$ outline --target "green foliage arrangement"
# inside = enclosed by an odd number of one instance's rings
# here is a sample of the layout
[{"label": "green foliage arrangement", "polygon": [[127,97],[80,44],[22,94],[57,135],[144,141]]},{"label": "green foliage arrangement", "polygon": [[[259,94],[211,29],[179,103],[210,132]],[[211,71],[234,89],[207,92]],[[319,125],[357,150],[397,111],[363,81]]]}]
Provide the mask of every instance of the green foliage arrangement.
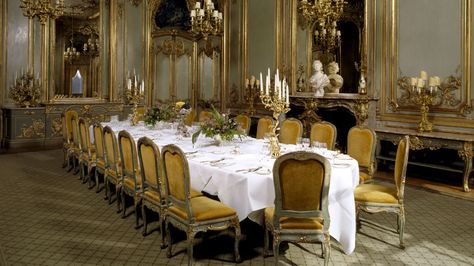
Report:
[{"label": "green foliage arrangement", "polygon": [[237,123],[232,119],[225,115],[220,114],[212,105],[212,118],[208,119],[201,122],[200,127],[192,136],[192,143],[194,144],[201,133],[207,137],[213,137],[219,134],[222,140],[232,140],[234,137],[234,135],[239,135],[239,139],[243,133]]},{"label": "green foliage arrangement", "polygon": [[144,124],[153,126],[159,121],[170,122],[177,118],[177,113],[175,108],[174,105],[166,104],[161,104],[160,106],[154,107],[148,110],[145,115],[144,118]]}]

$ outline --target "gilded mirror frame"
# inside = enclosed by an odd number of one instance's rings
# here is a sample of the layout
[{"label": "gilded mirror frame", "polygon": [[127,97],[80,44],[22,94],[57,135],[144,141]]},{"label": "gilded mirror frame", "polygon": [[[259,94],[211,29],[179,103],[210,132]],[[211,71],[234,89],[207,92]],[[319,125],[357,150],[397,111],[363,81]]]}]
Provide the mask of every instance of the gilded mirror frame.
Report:
[{"label": "gilded mirror frame", "polygon": [[[417,106],[405,106],[400,104],[400,99],[397,93],[400,89],[401,81],[399,70],[399,44],[398,40],[399,32],[399,24],[398,20],[399,14],[399,0],[390,0],[383,8],[384,17],[389,18],[389,23],[385,23],[384,29],[387,34],[382,45],[387,43],[389,50],[384,52],[383,60],[385,65],[388,69],[388,77],[383,83],[389,86],[388,92],[382,88],[381,92],[383,101],[382,106],[389,106],[388,110],[382,107],[381,120],[394,121],[400,120],[402,116],[408,121],[412,115],[405,112],[419,112]],[[459,79],[460,85],[457,89],[461,90],[458,98],[459,104],[450,108],[448,107],[435,107],[432,111],[436,113],[450,114],[452,117],[436,117],[437,125],[454,126],[459,126],[459,122],[467,123],[464,117],[472,113],[471,86],[471,64],[470,66],[472,41],[471,40],[471,30],[472,12],[470,0],[460,0],[459,18],[460,34],[460,42],[461,46],[460,53],[459,71],[460,75]],[[396,114],[390,112],[399,112],[400,110],[406,113]],[[453,70],[453,75],[457,75],[456,70]],[[472,127],[474,123],[468,122]],[[416,120],[420,114],[416,114]]]}]

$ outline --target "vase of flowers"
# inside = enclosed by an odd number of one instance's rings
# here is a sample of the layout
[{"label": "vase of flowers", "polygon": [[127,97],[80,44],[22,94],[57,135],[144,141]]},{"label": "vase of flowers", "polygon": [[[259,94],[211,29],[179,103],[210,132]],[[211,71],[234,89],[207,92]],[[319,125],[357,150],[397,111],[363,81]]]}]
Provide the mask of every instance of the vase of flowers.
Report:
[{"label": "vase of flowers", "polygon": [[150,127],[155,127],[156,124],[160,122],[171,122],[177,118],[177,113],[175,110],[174,106],[173,106],[169,104],[161,104],[157,106],[152,108],[147,111],[144,117],[144,124]]},{"label": "vase of flowers", "polygon": [[235,135],[239,135],[239,139],[243,133],[240,129],[235,121],[226,115],[221,114],[212,106],[212,117],[202,122],[201,123],[199,129],[193,134],[192,139],[193,144],[196,142],[198,137],[202,134],[209,138],[214,138],[214,139],[218,145],[222,145],[223,141],[229,141],[233,139]]},{"label": "vase of flowers", "polygon": [[177,111],[179,121],[178,123],[177,130],[177,134],[182,136],[183,137],[188,137],[191,135],[190,134],[187,127],[185,122],[186,118],[186,117],[192,110],[192,109],[189,103],[180,101],[175,103],[175,107],[176,113]]}]

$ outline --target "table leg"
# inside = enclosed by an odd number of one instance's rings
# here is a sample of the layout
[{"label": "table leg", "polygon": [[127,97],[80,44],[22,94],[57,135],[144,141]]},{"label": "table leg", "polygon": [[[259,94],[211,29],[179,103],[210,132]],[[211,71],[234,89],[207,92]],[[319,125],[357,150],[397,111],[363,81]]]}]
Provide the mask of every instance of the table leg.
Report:
[{"label": "table leg", "polygon": [[469,184],[469,177],[472,170],[472,166],[473,156],[474,155],[472,142],[464,142],[463,149],[458,151],[458,154],[460,157],[464,162],[464,171],[463,184],[463,188],[465,192],[469,192],[470,191]]}]

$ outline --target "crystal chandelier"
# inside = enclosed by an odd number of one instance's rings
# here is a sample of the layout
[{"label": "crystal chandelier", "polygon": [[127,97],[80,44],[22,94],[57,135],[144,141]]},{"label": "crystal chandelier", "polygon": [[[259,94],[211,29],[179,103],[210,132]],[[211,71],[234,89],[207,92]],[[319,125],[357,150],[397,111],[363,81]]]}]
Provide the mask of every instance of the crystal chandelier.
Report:
[{"label": "crystal chandelier", "polygon": [[201,2],[196,2],[195,8],[190,11],[191,23],[191,32],[197,34],[201,34],[207,40],[208,35],[216,35],[222,32],[222,22],[223,18],[222,13],[215,9],[214,4],[211,0],[205,0],[201,9]]},{"label": "crystal chandelier", "polygon": [[317,42],[325,52],[330,52],[340,46],[341,34],[339,30],[337,30],[337,23],[340,19],[343,13],[344,4],[348,3],[344,0],[314,0],[314,2],[306,0],[301,0],[299,7],[300,12],[309,24],[314,25],[315,30],[314,34]]},{"label": "crystal chandelier", "polygon": [[71,14],[71,30],[72,32],[70,41],[70,45],[66,50],[64,53],[64,57],[67,62],[71,64],[74,60],[78,59],[80,55],[80,52],[76,50],[76,49],[74,46],[74,29],[73,18],[74,14],[75,13]]},{"label": "crystal chandelier", "polygon": [[83,52],[85,55],[94,56],[98,56],[99,54],[99,39],[93,39],[92,36],[88,39],[87,43],[84,43],[83,48]]}]

